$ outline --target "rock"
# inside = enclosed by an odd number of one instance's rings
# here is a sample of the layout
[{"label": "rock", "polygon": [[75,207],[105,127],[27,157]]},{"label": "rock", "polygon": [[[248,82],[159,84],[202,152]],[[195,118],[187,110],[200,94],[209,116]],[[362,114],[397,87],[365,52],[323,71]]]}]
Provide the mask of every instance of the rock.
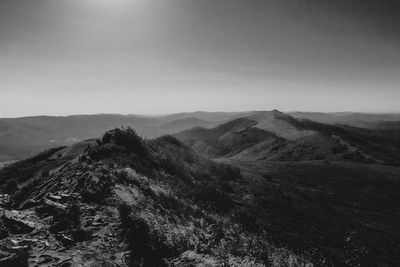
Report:
[{"label": "rock", "polygon": [[50,193],[47,197],[52,200],[54,201],[58,201],[62,200],[62,197],[58,195],[51,194]]},{"label": "rock", "polygon": [[44,200],[44,204],[50,207],[61,210],[65,211],[67,210],[67,206],[63,204],[61,204],[45,198]]},{"label": "rock", "polygon": [[36,208],[36,211],[39,215],[44,216],[52,216],[60,214],[65,214],[67,210],[67,206],[45,198],[40,206]]},{"label": "rock", "polygon": [[8,194],[0,194],[0,206],[8,206],[8,205],[10,202],[10,195]]},{"label": "rock", "polygon": [[23,246],[21,247],[15,247],[7,249],[7,251],[0,251],[0,266],[28,266],[28,248],[27,246]]},{"label": "rock", "polygon": [[71,264],[72,258],[68,258],[63,260],[62,260],[58,262],[56,266],[65,267],[67,267],[72,266],[72,262]]},{"label": "rock", "polygon": [[0,265],[3,266],[11,266],[16,263],[16,258],[15,254],[9,254],[6,256],[2,256],[5,254],[1,255],[0,256]]},{"label": "rock", "polygon": [[22,210],[28,209],[39,205],[39,202],[38,202],[34,200],[29,199],[20,206]]},{"label": "rock", "polygon": [[27,221],[14,218],[4,215],[0,220],[8,231],[9,233],[14,234],[26,234],[32,232],[35,228],[35,224],[32,222]]},{"label": "rock", "polygon": [[91,225],[96,227],[97,226],[101,226],[104,224],[100,222],[92,222]]},{"label": "rock", "polygon": [[64,202],[68,202],[79,201],[81,197],[80,196],[79,194],[75,193],[67,194],[63,193],[59,195],[62,197],[62,201]]},{"label": "rock", "polygon": [[1,239],[5,238],[9,236],[9,233],[7,229],[0,220],[0,239]]},{"label": "rock", "polygon": [[76,230],[70,231],[69,233],[71,236],[74,242],[82,242],[88,240],[91,236],[92,235],[88,232],[82,229],[78,229]]},{"label": "rock", "polygon": [[26,245],[27,246],[14,246],[9,249],[14,250],[18,250],[16,251],[22,250],[30,248]]},{"label": "rock", "polygon": [[36,212],[42,216],[52,216],[52,221],[51,223],[50,232],[55,233],[69,229],[74,228],[80,228],[80,214],[81,214],[79,205],[75,204],[65,205],[48,199],[44,199],[42,205],[36,209]]},{"label": "rock", "polygon": [[39,256],[39,259],[38,264],[43,264],[48,263],[54,261],[59,261],[59,258],[49,255],[45,254],[43,254]]},{"label": "rock", "polygon": [[64,234],[58,234],[55,236],[58,241],[61,242],[61,243],[64,247],[69,248],[73,245],[74,242],[72,238],[67,236]]}]

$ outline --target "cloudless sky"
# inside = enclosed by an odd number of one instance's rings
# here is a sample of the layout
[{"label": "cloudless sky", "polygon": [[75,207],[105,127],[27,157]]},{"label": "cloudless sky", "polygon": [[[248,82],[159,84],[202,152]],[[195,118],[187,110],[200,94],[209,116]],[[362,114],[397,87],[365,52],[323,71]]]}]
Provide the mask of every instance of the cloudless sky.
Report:
[{"label": "cloudless sky", "polygon": [[400,3],[395,0],[158,0],[0,0],[0,117],[8,117],[43,114],[56,115],[101,113],[154,114],[200,110],[217,111],[268,110],[276,108],[281,110],[326,111],[400,112]]}]

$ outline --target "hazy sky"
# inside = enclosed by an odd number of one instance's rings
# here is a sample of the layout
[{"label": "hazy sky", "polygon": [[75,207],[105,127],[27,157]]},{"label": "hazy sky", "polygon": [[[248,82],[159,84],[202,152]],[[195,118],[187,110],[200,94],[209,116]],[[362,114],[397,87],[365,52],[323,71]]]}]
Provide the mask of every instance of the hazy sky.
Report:
[{"label": "hazy sky", "polygon": [[360,111],[377,112],[400,111],[400,1],[378,0],[80,0],[0,0],[0,117],[7,117],[42,114],[57,115],[99,113],[145,113],[150,114],[200,110],[222,110],[227,111],[280,109],[285,110],[326,111]]}]

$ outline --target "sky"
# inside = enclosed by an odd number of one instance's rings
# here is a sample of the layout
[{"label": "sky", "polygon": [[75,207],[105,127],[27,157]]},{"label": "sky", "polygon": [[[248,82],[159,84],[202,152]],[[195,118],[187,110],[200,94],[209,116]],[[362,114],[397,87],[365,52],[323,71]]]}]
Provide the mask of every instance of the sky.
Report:
[{"label": "sky", "polygon": [[57,115],[111,113],[134,114],[158,114],[200,110],[211,111],[278,110],[289,111],[317,111],[400,112],[400,1],[392,0],[153,0],[0,0],[0,117],[12,117],[34,115]]}]

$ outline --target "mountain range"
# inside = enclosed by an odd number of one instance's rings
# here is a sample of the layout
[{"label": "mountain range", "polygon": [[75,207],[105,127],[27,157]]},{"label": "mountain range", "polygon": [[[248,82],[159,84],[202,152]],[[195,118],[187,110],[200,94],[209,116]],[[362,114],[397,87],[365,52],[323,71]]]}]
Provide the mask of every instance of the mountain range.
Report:
[{"label": "mountain range", "polygon": [[[0,162],[5,162],[27,158],[46,149],[58,146],[69,145],[87,139],[102,135],[106,131],[115,127],[128,126],[134,128],[139,135],[148,138],[158,137],[167,134],[174,134],[195,127],[212,128],[220,124],[239,118],[245,117],[257,121],[257,117],[264,122],[257,127],[274,132],[279,129],[283,135],[306,133],[297,131],[291,126],[286,130],[283,125],[274,125],[274,123],[283,124],[281,120],[268,121],[268,112],[250,111],[248,112],[201,112],[181,113],[159,116],[121,115],[115,114],[81,115],[62,117],[43,116],[14,118],[0,118]],[[295,112],[286,114],[293,117],[307,119],[326,124],[339,124],[381,130],[385,129],[391,135],[400,128],[400,114],[372,114],[350,113],[317,113]],[[290,139],[294,137],[285,136]],[[263,114],[267,116],[262,118]]]},{"label": "mountain range", "polygon": [[[13,266],[278,266],[400,266],[400,210],[398,204],[400,200],[400,130],[396,121],[368,121],[369,127],[361,127],[348,123],[326,123],[273,110],[238,113],[183,113],[159,117],[107,115],[52,118],[25,118],[8,121],[8,129],[22,129],[19,136],[7,130],[6,138],[17,137],[29,144],[29,138],[24,139],[22,133],[32,128],[32,140],[46,141],[49,136],[59,136],[63,143],[51,142],[54,146],[35,155],[8,165],[0,169],[0,206],[4,214],[0,219],[0,265]],[[70,140],[71,144],[65,141],[66,136],[84,140]],[[96,133],[103,127],[111,127],[100,134]],[[137,125],[137,133],[132,129],[130,124]]]},{"label": "mountain range", "polygon": [[261,160],[265,159],[279,161],[324,160],[334,160],[397,165],[400,161],[399,131],[394,129],[392,131],[362,128],[342,125],[332,125],[315,122],[307,119],[297,119],[287,114],[275,110],[270,112],[260,112],[222,124],[212,129],[207,129],[198,127],[175,134],[178,139],[192,147],[197,152],[215,158],[219,157],[255,160]]}]

